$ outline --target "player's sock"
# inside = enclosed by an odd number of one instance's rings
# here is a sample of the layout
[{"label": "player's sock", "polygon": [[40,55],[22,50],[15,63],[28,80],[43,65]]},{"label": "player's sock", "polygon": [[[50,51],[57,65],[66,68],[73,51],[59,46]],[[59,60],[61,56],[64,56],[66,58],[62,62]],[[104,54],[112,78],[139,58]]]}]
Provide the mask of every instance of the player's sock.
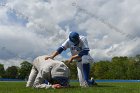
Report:
[{"label": "player's sock", "polygon": [[90,64],[88,62],[87,64],[83,64],[83,66],[84,78],[87,82],[89,85],[89,80],[90,68]]}]

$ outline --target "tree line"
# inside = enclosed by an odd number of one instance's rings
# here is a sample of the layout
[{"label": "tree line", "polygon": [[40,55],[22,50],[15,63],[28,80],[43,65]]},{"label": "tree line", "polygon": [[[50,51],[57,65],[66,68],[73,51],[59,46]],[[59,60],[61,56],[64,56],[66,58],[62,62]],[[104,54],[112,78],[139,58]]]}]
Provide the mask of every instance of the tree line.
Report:
[{"label": "tree line", "polygon": [[[121,57],[113,57],[112,60],[108,61],[109,60],[104,60],[97,62],[93,64],[91,64],[91,68],[90,77],[94,77],[96,79],[140,79],[140,55],[136,55],[135,57],[119,56]],[[20,67],[14,66],[9,67],[6,69],[4,69],[4,65],[2,64],[0,64],[0,78],[4,78],[17,79],[27,79],[29,74],[32,67],[32,64],[26,61],[25,61],[20,64]],[[77,71],[76,62],[73,62],[70,64],[69,65],[67,61],[63,61],[70,69],[71,73],[70,78],[73,79],[77,79]]]},{"label": "tree line", "polygon": [[16,66],[11,66],[6,69],[4,69],[4,65],[2,64],[0,64],[0,78],[16,79],[27,79],[30,73],[31,67],[32,69],[32,64],[27,61],[23,61],[20,65],[20,67]]}]

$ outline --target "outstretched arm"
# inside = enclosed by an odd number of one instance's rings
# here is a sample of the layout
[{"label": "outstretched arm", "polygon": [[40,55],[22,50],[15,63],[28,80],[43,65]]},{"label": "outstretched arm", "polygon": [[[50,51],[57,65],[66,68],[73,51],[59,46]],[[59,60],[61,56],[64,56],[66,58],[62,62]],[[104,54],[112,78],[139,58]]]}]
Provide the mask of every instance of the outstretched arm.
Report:
[{"label": "outstretched arm", "polygon": [[65,50],[68,48],[69,48],[69,39],[68,39],[61,45],[63,46],[60,46],[54,53],[53,52],[51,56],[45,58],[45,60],[49,59],[50,57],[52,59],[63,52]]},{"label": "outstretched arm", "polygon": [[34,66],[33,66],[31,71],[27,82],[26,87],[32,87],[36,77],[38,72],[35,68]]},{"label": "outstretched arm", "polygon": [[45,60],[50,59],[48,58],[53,59],[54,59],[55,55],[56,56],[60,54],[56,51],[54,52],[53,52],[51,56],[49,56],[45,57]]},{"label": "outstretched arm", "polygon": [[55,57],[63,52],[64,49],[65,51],[65,48],[64,47],[60,47],[53,53],[52,54],[52,55],[48,57],[45,58],[45,60],[50,59],[48,58],[53,59],[55,58],[53,57]]},{"label": "outstretched arm", "polygon": [[41,75],[42,71],[40,71],[37,76],[33,85],[35,89],[36,88],[45,88],[46,89],[51,88],[58,89],[63,87],[59,84],[54,84],[52,85],[48,83],[49,84],[44,83],[44,79],[45,80],[42,75],[42,73]]}]

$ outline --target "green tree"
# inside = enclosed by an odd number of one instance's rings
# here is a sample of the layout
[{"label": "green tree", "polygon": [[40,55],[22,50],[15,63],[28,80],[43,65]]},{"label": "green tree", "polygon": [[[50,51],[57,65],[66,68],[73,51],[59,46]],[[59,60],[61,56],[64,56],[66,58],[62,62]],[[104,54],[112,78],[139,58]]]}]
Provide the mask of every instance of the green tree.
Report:
[{"label": "green tree", "polygon": [[2,64],[0,64],[0,78],[3,78],[4,74],[5,74],[4,65]]},{"label": "green tree", "polygon": [[138,79],[139,81],[140,77],[140,61],[136,61],[134,62],[135,66],[134,71],[136,73],[133,73],[134,77],[134,79]]},{"label": "green tree", "polygon": [[17,78],[18,74],[18,67],[16,66],[12,66],[7,68],[5,73],[5,77],[8,78],[14,79]]},{"label": "green tree", "polygon": [[127,69],[127,65],[129,61],[128,57],[113,57],[112,60],[110,68],[110,73],[109,71],[111,79],[127,79],[127,74],[126,73]]},{"label": "green tree", "polygon": [[108,73],[110,69],[109,67],[110,63],[109,61],[99,61],[101,62],[97,62],[94,66],[94,73],[93,73],[96,79],[108,79],[109,77]]},{"label": "green tree", "polygon": [[96,63],[93,64],[93,62],[90,66],[90,77],[92,77],[96,78],[95,73],[94,75],[95,69],[95,65]]},{"label": "green tree", "polygon": [[135,69],[135,57],[129,57],[129,62],[127,64],[127,72],[126,70],[127,79],[134,79],[135,75],[134,77]]},{"label": "green tree", "polygon": [[20,79],[24,79],[28,77],[30,73],[32,66],[32,64],[26,61],[23,62],[19,65],[21,66],[19,70],[19,77]]},{"label": "green tree", "polygon": [[[91,69],[90,76],[94,77],[96,79],[140,79],[140,55],[136,55],[135,57],[119,56],[121,57],[113,57],[111,61],[101,61],[97,62],[91,66]],[[67,65],[70,69],[71,73],[71,79],[77,79],[77,75],[76,62],[70,63],[72,64],[67,64],[67,61],[65,61]]]}]

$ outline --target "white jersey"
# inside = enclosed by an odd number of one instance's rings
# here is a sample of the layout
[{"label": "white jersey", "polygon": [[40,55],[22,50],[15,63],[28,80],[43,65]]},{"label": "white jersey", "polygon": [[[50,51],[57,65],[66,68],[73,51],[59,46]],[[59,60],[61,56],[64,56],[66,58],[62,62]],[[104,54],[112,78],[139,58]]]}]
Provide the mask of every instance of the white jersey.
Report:
[{"label": "white jersey", "polygon": [[[40,56],[38,57],[34,60],[32,69],[27,82],[26,87],[29,87],[34,86],[36,88],[51,88],[52,86],[49,81],[52,81],[50,80],[54,77],[60,76],[58,77],[69,77],[70,73],[69,69],[63,62],[55,60],[50,59],[46,60],[45,61],[45,57],[48,55],[43,55],[45,56]],[[44,80],[46,80],[50,83],[46,84],[44,83]]]},{"label": "white jersey", "polygon": [[[89,51],[89,48],[87,40],[85,36],[79,36],[80,40],[79,44],[77,45],[76,45],[72,42],[69,40],[69,38],[63,43],[61,47],[65,50],[68,48],[70,48],[70,49],[72,56],[77,55],[78,55],[85,50]],[[80,86],[85,87],[89,86],[88,85],[88,84],[84,77],[84,73],[83,70],[84,72],[83,65],[84,64],[92,63],[93,62],[93,58],[91,57],[89,53],[88,52],[88,56],[87,54],[82,56],[82,58],[80,60],[78,59],[75,60],[79,62],[76,62],[77,66],[78,76],[80,84]]]},{"label": "white jersey", "polygon": [[75,55],[79,54],[82,50],[89,50],[89,48],[87,40],[85,36],[80,36],[80,40],[79,44],[75,46],[75,44],[68,39],[62,44],[62,47],[66,50],[67,48],[71,48],[70,49],[72,56]]}]

